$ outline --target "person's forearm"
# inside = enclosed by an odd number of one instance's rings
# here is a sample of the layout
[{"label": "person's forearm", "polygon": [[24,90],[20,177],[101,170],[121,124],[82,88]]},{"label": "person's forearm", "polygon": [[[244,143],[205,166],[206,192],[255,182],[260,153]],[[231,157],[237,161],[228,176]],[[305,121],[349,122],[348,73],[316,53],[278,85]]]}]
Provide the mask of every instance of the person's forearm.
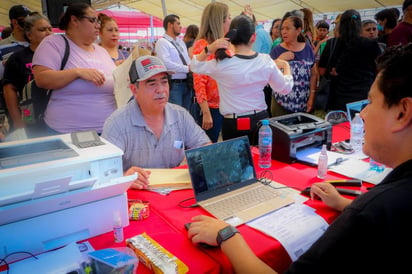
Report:
[{"label": "person's forearm", "polygon": [[221,246],[222,251],[226,254],[232,264],[235,273],[239,274],[260,273],[277,273],[257,257],[253,252],[240,234],[236,234],[236,235],[229,239],[223,242]]},{"label": "person's forearm", "polygon": [[38,87],[49,89],[59,89],[67,85],[73,81],[80,77],[79,73],[81,73],[79,68],[75,68],[66,70],[58,71],[48,69],[40,68],[39,69],[36,65],[33,69],[34,78]]},{"label": "person's forearm", "polygon": [[3,88],[4,94],[4,98],[6,103],[7,109],[13,123],[14,128],[20,128],[24,127],[24,123],[22,119],[17,96],[17,90],[13,84],[6,84]]}]

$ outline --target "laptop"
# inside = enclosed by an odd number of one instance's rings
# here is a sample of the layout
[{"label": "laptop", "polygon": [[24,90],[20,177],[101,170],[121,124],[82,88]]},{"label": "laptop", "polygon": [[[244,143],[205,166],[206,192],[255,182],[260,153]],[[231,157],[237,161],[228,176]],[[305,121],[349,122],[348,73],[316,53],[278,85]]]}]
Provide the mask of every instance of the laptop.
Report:
[{"label": "laptop", "polygon": [[281,195],[280,191],[268,185],[262,183],[258,181],[253,163],[249,141],[246,136],[236,138],[185,151],[191,181],[197,204],[217,218],[225,221],[232,225],[237,226],[242,224],[294,202],[292,198]]},{"label": "laptop", "polygon": [[356,114],[356,113],[360,113],[363,109],[365,107],[369,104],[369,100],[368,99],[364,99],[364,100],[357,101],[349,103],[346,104],[347,113],[347,117],[350,122],[352,121]]}]

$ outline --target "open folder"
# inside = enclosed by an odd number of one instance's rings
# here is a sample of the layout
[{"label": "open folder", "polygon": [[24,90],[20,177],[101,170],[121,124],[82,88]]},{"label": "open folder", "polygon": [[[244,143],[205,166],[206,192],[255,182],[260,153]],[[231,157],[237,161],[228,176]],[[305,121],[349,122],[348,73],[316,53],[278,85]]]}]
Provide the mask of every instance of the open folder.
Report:
[{"label": "open folder", "polygon": [[151,173],[149,179],[149,187],[152,189],[164,188],[177,189],[188,189],[192,188],[192,186],[189,174],[188,169],[182,169],[146,169],[152,172]]}]

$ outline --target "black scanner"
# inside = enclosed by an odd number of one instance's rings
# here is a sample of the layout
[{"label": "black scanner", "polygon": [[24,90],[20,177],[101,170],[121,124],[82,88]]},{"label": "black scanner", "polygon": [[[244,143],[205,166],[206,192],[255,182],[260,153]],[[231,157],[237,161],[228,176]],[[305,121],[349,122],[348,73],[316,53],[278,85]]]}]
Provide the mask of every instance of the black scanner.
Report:
[{"label": "black scanner", "polygon": [[332,137],[332,127],[330,123],[316,116],[306,113],[299,112],[280,116],[269,118],[269,124],[272,130],[273,137],[272,140],[272,159],[287,163],[292,163],[296,161],[298,151],[305,149],[316,147],[320,148],[325,143],[329,151],[331,147]]}]

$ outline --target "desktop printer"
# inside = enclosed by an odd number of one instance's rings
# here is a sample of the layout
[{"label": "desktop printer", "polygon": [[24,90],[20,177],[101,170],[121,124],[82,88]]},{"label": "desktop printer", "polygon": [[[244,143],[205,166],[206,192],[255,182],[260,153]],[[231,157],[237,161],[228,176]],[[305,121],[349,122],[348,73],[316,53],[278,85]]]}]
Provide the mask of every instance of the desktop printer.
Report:
[{"label": "desktop printer", "polygon": [[[59,135],[32,139],[0,143],[0,259],[12,253],[17,252],[17,257],[23,253],[26,258],[28,253],[37,254],[63,246],[69,243],[82,240],[111,231],[113,227],[114,216],[121,219],[123,227],[128,225],[128,211],[126,191],[137,175],[123,176],[122,161],[123,152],[117,147],[102,138],[97,137],[99,142],[89,142],[87,147],[81,149],[73,140],[70,134]],[[88,135],[86,131],[78,135],[85,140]]]},{"label": "desktop printer", "polygon": [[281,116],[270,118],[269,123],[273,133],[272,152],[272,159],[287,163],[292,163],[296,161],[298,151],[310,148],[318,147],[320,148],[323,144],[327,145],[328,150],[330,151],[332,135],[332,128],[330,123],[313,115],[305,113],[294,113]]}]

